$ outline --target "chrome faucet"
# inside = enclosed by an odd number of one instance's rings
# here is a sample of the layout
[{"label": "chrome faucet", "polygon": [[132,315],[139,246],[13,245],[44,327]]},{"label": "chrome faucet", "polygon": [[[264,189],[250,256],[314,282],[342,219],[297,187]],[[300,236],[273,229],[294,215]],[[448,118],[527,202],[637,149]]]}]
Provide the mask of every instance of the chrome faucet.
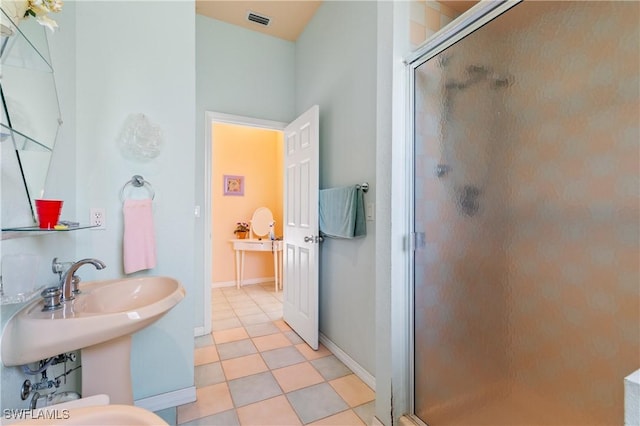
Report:
[{"label": "chrome faucet", "polygon": [[75,273],[82,265],[88,264],[92,264],[96,269],[101,270],[106,267],[105,263],[96,259],[88,258],[75,262],[65,271],[60,280],[61,302],[72,300],[76,297],[75,296],[72,291],[75,280],[76,286],[79,280]]}]

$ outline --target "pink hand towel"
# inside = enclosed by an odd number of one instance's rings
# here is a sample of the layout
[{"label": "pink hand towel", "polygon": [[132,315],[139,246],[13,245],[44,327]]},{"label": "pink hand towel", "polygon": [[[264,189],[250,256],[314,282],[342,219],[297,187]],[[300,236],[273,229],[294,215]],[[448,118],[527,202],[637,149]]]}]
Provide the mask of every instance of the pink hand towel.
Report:
[{"label": "pink hand towel", "polygon": [[156,266],[156,250],[151,199],[126,199],[123,206],[124,222],[123,250],[124,272],[128,274],[142,270],[150,269]]}]

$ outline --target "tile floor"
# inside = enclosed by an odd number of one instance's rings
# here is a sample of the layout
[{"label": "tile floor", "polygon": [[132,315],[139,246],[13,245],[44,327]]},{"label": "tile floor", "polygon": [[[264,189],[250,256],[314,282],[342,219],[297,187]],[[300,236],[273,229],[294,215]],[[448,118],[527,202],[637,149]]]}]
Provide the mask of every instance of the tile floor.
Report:
[{"label": "tile floor", "polygon": [[195,338],[195,380],[197,401],[177,408],[177,423],[187,425],[317,425],[371,425],[373,417],[375,393],[322,345],[318,351],[313,351],[282,319],[282,292],[275,293],[272,282],[245,286],[239,290],[233,287],[212,290],[212,334]]}]

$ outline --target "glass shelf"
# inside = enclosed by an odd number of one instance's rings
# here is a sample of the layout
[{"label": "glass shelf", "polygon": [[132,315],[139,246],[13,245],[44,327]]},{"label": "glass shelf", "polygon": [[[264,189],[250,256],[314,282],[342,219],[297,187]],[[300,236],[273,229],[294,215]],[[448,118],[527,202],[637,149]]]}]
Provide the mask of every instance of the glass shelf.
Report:
[{"label": "glass shelf", "polygon": [[82,225],[74,227],[70,227],[66,229],[43,229],[36,226],[21,227],[5,228],[2,229],[2,240],[21,237],[22,236],[32,236],[49,234],[54,233],[75,231],[79,230],[95,228],[99,226]]},{"label": "glass shelf", "polygon": [[23,232],[38,232],[36,231],[45,232],[65,232],[78,230],[83,229],[88,229],[98,227],[98,225],[80,225],[82,226],[69,227],[66,229],[44,229],[37,226],[6,228],[1,229],[4,232],[12,232],[16,231]]}]

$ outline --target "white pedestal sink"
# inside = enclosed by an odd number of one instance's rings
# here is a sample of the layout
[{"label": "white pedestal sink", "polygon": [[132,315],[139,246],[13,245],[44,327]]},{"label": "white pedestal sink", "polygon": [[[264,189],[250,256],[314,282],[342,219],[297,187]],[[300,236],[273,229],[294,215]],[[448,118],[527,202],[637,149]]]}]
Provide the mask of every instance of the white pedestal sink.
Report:
[{"label": "white pedestal sink", "polygon": [[43,301],[39,300],[28,304],[9,320],[2,335],[1,346],[1,359],[5,366],[22,365],[55,356],[62,353],[80,349],[82,365],[82,395],[108,394],[113,404],[133,404],[130,370],[131,335],[159,319],[185,297],[185,289],[174,278],[149,276],[80,283],[81,292],[74,300],[64,303],[62,309],[42,313]]}]

